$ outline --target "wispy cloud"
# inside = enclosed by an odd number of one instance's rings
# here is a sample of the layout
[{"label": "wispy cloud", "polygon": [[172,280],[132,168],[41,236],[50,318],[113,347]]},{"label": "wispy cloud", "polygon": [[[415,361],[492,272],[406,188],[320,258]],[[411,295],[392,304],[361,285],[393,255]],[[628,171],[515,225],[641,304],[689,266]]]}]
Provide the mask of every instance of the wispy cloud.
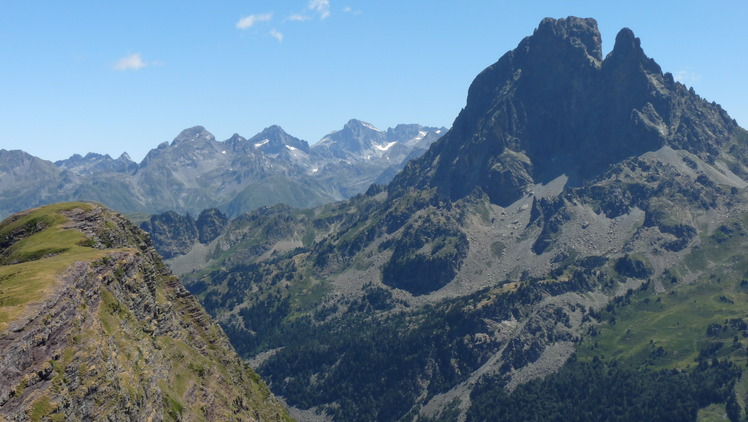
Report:
[{"label": "wispy cloud", "polygon": [[330,0],[310,0],[308,5],[308,9],[313,11],[319,14],[320,19],[325,19],[330,16]]},{"label": "wispy cloud", "polygon": [[351,7],[350,6],[346,6],[342,9],[344,13],[350,13],[355,15],[359,15],[363,13],[361,10],[355,10]]},{"label": "wispy cloud", "polygon": [[142,58],[140,53],[134,53],[126,56],[120,59],[114,64],[113,68],[119,71],[138,70],[147,66],[148,65]]},{"label": "wispy cloud", "polygon": [[323,20],[329,17],[331,13],[330,10],[330,0],[309,0],[307,4],[306,10],[300,13],[293,14],[286,18],[287,21],[304,22],[312,20],[313,18],[309,13],[318,15],[319,19]]},{"label": "wispy cloud", "polygon": [[271,30],[269,34],[279,42],[282,42],[283,40],[284,35],[280,32],[274,29],[272,30]]},{"label": "wispy cloud", "polygon": [[312,19],[308,16],[300,14],[295,14],[290,16],[289,16],[287,20],[292,21],[302,22],[307,21]]},{"label": "wispy cloud", "polygon": [[675,80],[684,84],[688,85],[692,85],[696,84],[700,82],[702,78],[700,74],[684,70],[680,70],[673,74]]},{"label": "wispy cloud", "polygon": [[273,13],[265,13],[263,14],[255,14],[243,17],[236,23],[236,28],[243,30],[251,28],[255,23],[269,21],[272,19]]}]

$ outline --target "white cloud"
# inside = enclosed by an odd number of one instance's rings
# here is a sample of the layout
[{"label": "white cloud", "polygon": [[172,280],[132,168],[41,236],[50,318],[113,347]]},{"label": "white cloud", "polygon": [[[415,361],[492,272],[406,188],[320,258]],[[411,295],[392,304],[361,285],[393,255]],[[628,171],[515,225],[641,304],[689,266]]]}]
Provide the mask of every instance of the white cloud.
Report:
[{"label": "white cloud", "polygon": [[311,18],[308,16],[300,14],[295,14],[288,17],[288,20],[293,21],[302,22],[310,20]]},{"label": "white cloud", "polygon": [[146,67],[147,63],[142,60],[141,53],[133,53],[122,58],[115,63],[114,68],[116,70],[122,71],[131,70],[137,70]]},{"label": "white cloud", "polygon": [[308,5],[308,9],[316,12],[320,15],[320,19],[326,19],[330,14],[330,0],[310,0]]},{"label": "white cloud", "polygon": [[256,23],[260,22],[271,21],[273,14],[271,13],[267,13],[263,14],[255,14],[243,17],[236,23],[236,28],[243,30],[250,28]]},{"label": "white cloud", "polygon": [[681,83],[688,85],[692,85],[696,84],[700,82],[702,78],[700,74],[684,70],[680,70],[673,74],[675,80]]},{"label": "white cloud", "polygon": [[270,35],[277,40],[282,43],[284,35],[280,32],[274,29],[270,31]]},{"label": "white cloud", "polygon": [[318,15],[320,19],[325,19],[329,17],[331,13],[330,10],[330,0],[309,0],[307,5],[307,9],[305,12],[293,14],[286,19],[287,21],[305,22],[313,19],[308,13],[310,12]]},{"label": "white cloud", "polygon": [[359,15],[363,13],[361,10],[355,10],[351,7],[350,6],[346,6],[342,9],[344,13],[350,13],[355,15]]}]

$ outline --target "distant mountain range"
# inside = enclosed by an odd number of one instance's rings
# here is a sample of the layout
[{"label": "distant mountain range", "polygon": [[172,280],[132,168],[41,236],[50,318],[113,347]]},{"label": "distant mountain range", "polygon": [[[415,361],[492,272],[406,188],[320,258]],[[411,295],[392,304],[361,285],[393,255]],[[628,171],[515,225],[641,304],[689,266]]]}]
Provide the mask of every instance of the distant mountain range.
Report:
[{"label": "distant mountain range", "polygon": [[158,213],[170,210],[195,214],[206,208],[215,207],[232,217],[261,206],[282,203],[298,207],[309,207],[347,198],[363,192],[373,183],[386,183],[412,158],[421,155],[447,129],[427,127],[415,124],[401,124],[383,131],[364,121],[350,120],[342,130],[333,132],[312,146],[288,134],[280,126],[271,126],[247,140],[237,134],[222,142],[201,126],[185,129],[171,143],[165,142],[149,152],[140,164],[133,162],[126,153],[115,159],[107,155],[92,153],[83,156],[76,154],[67,159],[52,163],[18,150],[0,150],[0,218],[27,208],[61,201],[78,200],[96,201],[124,213]]}]

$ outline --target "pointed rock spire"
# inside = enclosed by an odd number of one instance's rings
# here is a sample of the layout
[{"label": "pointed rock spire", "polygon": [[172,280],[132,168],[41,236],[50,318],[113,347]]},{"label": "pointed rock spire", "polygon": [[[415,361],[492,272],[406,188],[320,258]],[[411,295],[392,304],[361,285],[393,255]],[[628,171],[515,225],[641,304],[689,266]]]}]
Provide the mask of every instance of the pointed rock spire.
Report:
[{"label": "pointed rock spire", "polygon": [[646,56],[641,46],[641,42],[639,38],[635,36],[632,30],[628,28],[624,28],[619,31],[616,37],[614,48],[608,55],[605,60],[605,67],[617,67],[626,65],[640,67],[645,70],[652,73],[659,74],[663,73],[660,66],[652,59]]}]

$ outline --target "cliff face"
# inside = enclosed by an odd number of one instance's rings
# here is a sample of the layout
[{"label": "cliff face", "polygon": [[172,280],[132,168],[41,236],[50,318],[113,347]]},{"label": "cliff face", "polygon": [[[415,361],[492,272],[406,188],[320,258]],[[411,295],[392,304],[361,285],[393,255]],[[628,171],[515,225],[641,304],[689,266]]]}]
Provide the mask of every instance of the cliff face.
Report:
[{"label": "cliff face", "polygon": [[140,224],[140,228],[148,232],[156,249],[165,260],[188,252],[196,242],[208,244],[221,234],[228,222],[228,218],[216,208],[210,208],[202,211],[196,221],[189,214],[182,216],[173,211],[151,216],[148,220]]},{"label": "cliff face", "polygon": [[11,217],[0,224],[0,243],[3,247],[0,272],[0,376],[0,418],[11,420],[103,420],[288,420],[288,415],[259,378],[235,353],[224,334],[167,268],[153,249],[147,236],[120,216],[101,207],[87,204],[64,204],[33,210]]}]

